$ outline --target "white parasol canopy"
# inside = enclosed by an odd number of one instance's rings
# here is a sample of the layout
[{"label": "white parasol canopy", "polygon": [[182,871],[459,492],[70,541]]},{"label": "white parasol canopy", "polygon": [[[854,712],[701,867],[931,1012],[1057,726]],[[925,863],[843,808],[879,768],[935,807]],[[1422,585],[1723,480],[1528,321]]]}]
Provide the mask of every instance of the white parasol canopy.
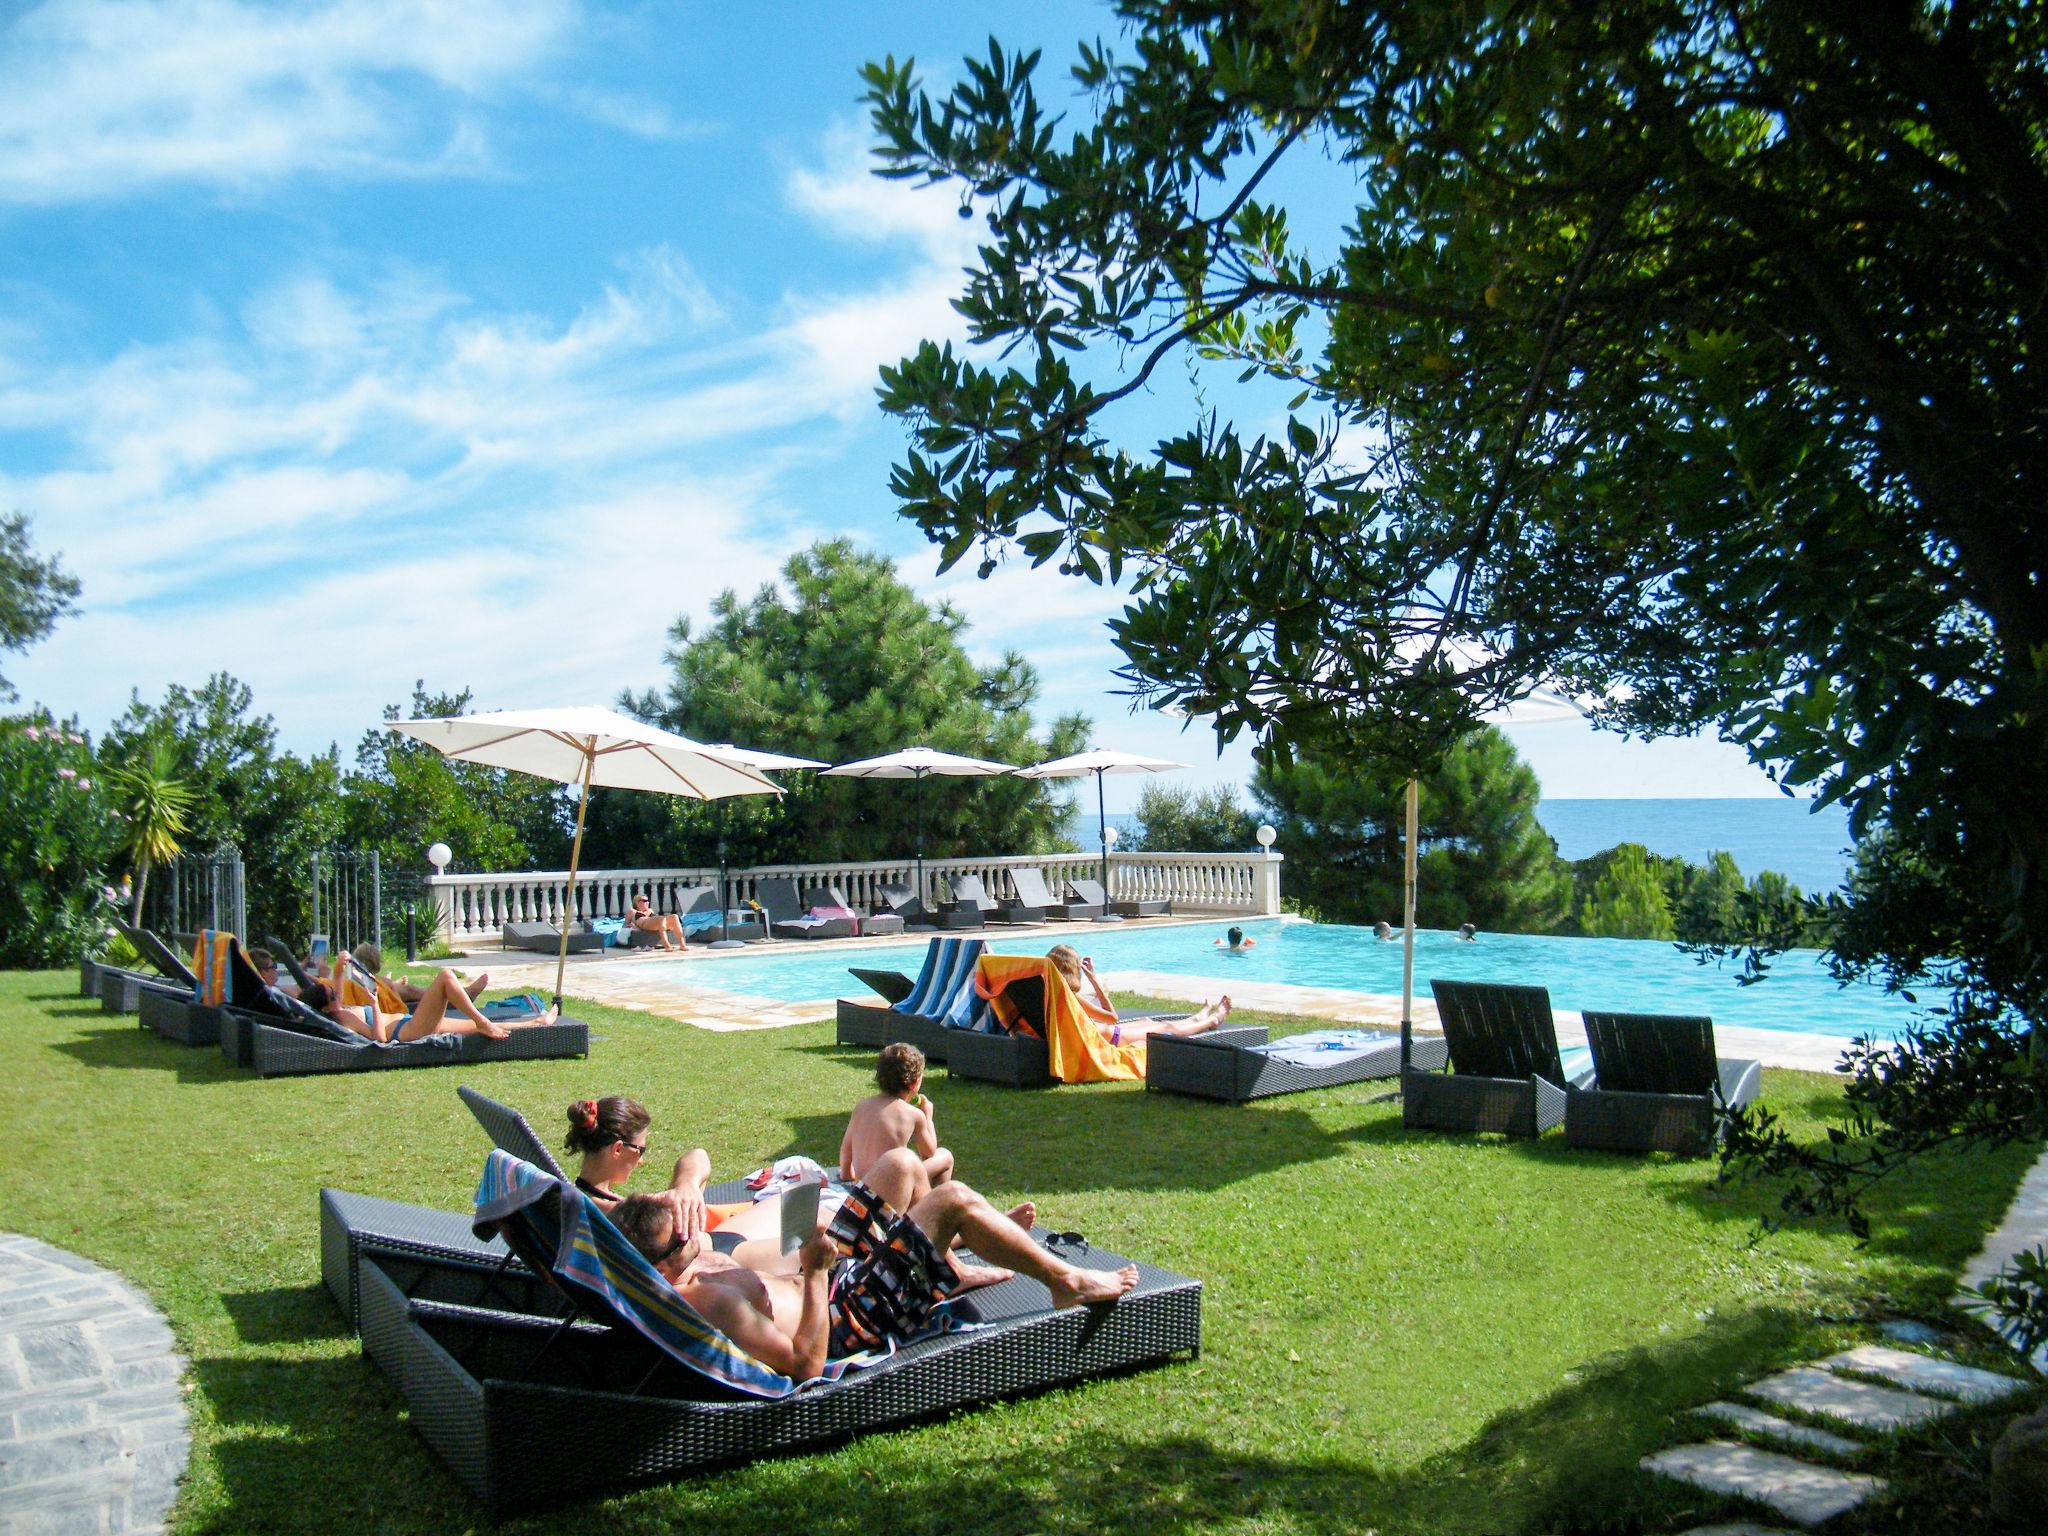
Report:
[{"label": "white parasol canopy", "polygon": [[599,706],[571,706],[553,709],[489,712],[476,715],[391,722],[389,729],[421,740],[453,760],[509,769],[581,788],[560,937],[555,1002],[559,1005],[567,952],[571,912],[590,788],[594,786],[636,789],[696,799],[719,799],[736,795],[781,793],[780,788],[740,757]]},{"label": "white parasol canopy", "polygon": [[984,777],[1012,773],[1015,766],[918,746],[825,769],[821,776],[873,779],[913,779],[919,784],[914,811],[917,873],[916,898],[922,904],[924,897],[921,803],[921,781],[930,776]]},{"label": "white parasol canopy", "polygon": [[[1153,773],[1184,769],[1190,765],[1117,750],[1097,748],[1016,771],[1019,776],[1036,779],[1095,776],[1098,782],[1098,817],[1102,864],[1102,881],[1105,897],[1109,897],[1109,831],[1106,821],[1103,778],[1110,774]],[[1104,920],[1113,920],[1111,914],[1105,913]]]}]

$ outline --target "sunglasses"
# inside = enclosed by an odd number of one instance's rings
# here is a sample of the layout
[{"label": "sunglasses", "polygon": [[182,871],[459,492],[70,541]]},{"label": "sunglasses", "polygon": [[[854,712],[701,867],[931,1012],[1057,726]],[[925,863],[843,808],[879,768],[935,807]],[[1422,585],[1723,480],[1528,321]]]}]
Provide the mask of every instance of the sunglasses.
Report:
[{"label": "sunglasses", "polygon": [[621,1140],[618,1144],[623,1150],[630,1153],[636,1158],[643,1157],[647,1149],[647,1145],[644,1141],[639,1143],[628,1142]]},{"label": "sunglasses", "polygon": [[1089,1245],[1084,1235],[1077,1231],[1050,1232],[1045,1235],[1045,1245],[1049,1248],[1063,1248],[1086,1249]]}]

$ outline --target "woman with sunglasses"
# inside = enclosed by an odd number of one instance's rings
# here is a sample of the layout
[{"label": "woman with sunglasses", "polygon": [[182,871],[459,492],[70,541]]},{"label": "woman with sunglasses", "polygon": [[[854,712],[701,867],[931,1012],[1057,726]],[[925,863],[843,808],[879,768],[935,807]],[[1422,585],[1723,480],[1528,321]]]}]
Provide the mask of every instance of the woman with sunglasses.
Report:
[{"label": "woman with sunglasses", "polygon": [[[615,1095],[593,1100],[580,1100],[567,1107],[569,1126],[565,1149],[582,1157],[574,1181],[578,1189],[607,1211],[626,1197],[615,1187],[628,1181],[644,1160],[651,1117],[646,1109],[630,1098]],[[679,1158],[666,1196],[685,1239],[706,1229],[706,1212],[703,1191],[710,1169],[708,1154],[700,1147]]]}]

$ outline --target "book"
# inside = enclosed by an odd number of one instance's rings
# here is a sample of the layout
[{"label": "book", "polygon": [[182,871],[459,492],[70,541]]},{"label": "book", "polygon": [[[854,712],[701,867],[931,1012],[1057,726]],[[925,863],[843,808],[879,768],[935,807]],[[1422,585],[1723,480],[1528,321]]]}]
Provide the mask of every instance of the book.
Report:
[{"label": "book", "polygon": [[816,1232],[821,1193],[825,1184],[822,1179],[806,1178],[782,1195],[780,1251],[785,1255],[796,1252]]}]

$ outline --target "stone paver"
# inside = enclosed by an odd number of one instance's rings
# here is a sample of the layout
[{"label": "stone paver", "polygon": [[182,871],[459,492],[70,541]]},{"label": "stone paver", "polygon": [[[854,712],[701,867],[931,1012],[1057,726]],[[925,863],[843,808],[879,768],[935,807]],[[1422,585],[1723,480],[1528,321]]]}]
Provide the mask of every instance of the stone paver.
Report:
[{"label": "stone paver", "polygon": [[183,1367],[169,1328],[143,1295],[120,1278],[58,1248],[15,1234],[0,1234],[0,1536],[41,1536],[45,1533],[89,1532],[99,1536],[128,1536],[162,1530],[189,1453],[188,1419],[179,1382]]},{"label": "stone paver", "polygon": [[1918,1426],[1955,1411],[1955,1403],[1858,1381],[1811,1366],[1800,1366],[1774,1374],[1744,1388],[1744,1394],[1872,1432],[1886,1432]]},{"label": "stone paver", "polygon": [[1914,1352],[1873,1344],[1865,1344],[1822,1360],[1819,1364],[1831,1370],[1881,1378],[1905,1389],[1953,1398],[1972,1404],[1994,1402],[2025,1390],[2026,1384],[2011,1377]]},{"label": "stone paver", "polygon": [[1841,1459],[1853,1459],[1864,1452],[1866,1445],[1826,1431],[1788,1421],[1751,1406],[1716,1400],[1691,1411],[1695,1414],[1722,1422],[1763,1438],[1773,1439],[1787,1446]]},{"label": "stone paver", "polygon": [[1791,1536],[1790,1532],[1781,1527],[1765,1525],[1758,1522],[1743,1520],[1690,1528],[1679,1536]]},{"label": "stone paver", "polygon": [[1815,1526],[1863,1503],[1886,1486],[1882,1478],[1813,1466],[1783,1455],[1728,1441],[1712,1441],[1663,1451],[1644,1458],[1641,1467],[1710,1492],[1759,1502],[1800,1526]]},{"label": "stone paver", "polygon": [[[2001,1225],[1988,1236],[1982,1248],[1963,1270],[1955,1305],[1990,1324],[1996,1326],[1982,1300],[1967,1293],[1994,1276],[2018,1254],[2048,1244],[2048,1153],[2044,1153],[2025,1176]],[[2048,1343],[2044,1343],[2029,1360],[2036,1370],[2048,1375]]]}]

